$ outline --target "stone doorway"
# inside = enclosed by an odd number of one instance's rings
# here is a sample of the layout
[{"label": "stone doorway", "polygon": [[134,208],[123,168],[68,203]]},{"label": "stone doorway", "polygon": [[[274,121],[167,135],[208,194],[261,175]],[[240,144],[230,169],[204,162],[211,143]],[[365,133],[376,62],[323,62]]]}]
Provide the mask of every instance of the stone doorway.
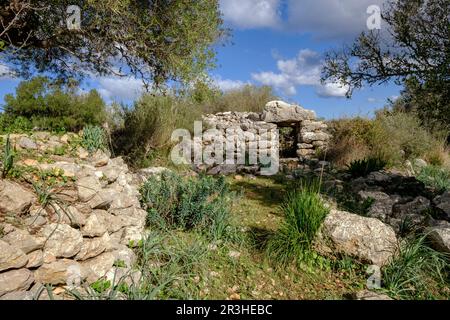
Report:
[{"label": "stone doorway", "polygon": [[279,126],[279,154],[280,158],[288,159],[289,158],[296,158],[297,156],[298,134],[296,125],[284,126]]}]

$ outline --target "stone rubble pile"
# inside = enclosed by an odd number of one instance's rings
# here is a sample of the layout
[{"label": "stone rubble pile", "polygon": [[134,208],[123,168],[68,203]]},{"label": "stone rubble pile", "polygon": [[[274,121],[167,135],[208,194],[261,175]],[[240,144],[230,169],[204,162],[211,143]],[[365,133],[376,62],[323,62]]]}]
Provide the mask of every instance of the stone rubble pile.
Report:
[{"label": "stone rubble pile", "polygon": [[[131,271],[136,258],[132,249],[145,235],[145,227],[146,211],[140,207],[136,178],[121,158],[112,159],[101,150],[91,155],[82,148],[78,148],[76,157],[53,156],[53,161],[41,163],[33,159],[22,160],[17,165],[32,167],[42,170],[52,170],[73,179],[73,183],[54,191],[53,198],[45,204],[38,200],[39,196],[31,185],[0,179],[0,299],[34,299],[44,283],[54,285],[56,293],[93,283],[103,277],[111,279],[117,274],[131,274],[135,277],[137,271]],[[19,149],[36,152],[66,145],[75,135],[53,136],[46,133],[36,133],[29,137],[21,135],[11,136],[14,145]]]}]

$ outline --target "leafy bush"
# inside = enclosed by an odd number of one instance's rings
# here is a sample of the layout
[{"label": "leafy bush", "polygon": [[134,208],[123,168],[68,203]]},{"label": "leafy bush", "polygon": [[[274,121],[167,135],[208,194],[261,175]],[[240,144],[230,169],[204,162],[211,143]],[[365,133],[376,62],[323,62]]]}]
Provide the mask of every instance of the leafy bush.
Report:
[{"label": "leafy bush", "polygon": [[125,155],[135,166],[145,166],[149,164],[146,160],[154,158],[155,154],[165,156],[169,153],[171,146],[170,138],[173,131],[178,128],[193,129],[194,121],[201,119],[201,111],[188,101],[172,96],[155,95],[145,94],[136,102],[132,108],[127,109],[123,109],[123,127],[118,129],[113,133],[114,139],[115,154]]},{"label": "leafy bush", "polygon": [[450,171],[444,168],[439,167],[430,165],[422,168],[416,178],[424,183],[424,184],[433,188],[440,193],[450,189]]},{"label": "leafy bush", "polygon": [[352,161],[348,167],[347,171],[351,174],[351,176],[355,178],[367,176],[369,173],[382,170],[386,167],[387,163],[382,157],[370,157],[370,158],[359,160]]},{"label": "leafy bush", "polygon": [[[429,299],[444,298],[442,294],[445,288],[449,286],[449,279],[448,270],[449,256],[434,250],[427,246],[426,240],[426,236],[419,236],[419,237],[407,239],[401,246],[396,256],[382,271],[383,288],[393,297],[403,299]],[[447,299],[449,295],[447,291]]]},{"label": "leafy bush", "polygon": [[268,86],[260,86],[246,85],[244,87],[228,91],[214,96],[214,98],[207,100],[207,102],[203,104],[202,109],[203,113],[209,113],[214,114],[214,113],[230,111],[239,112],[261,112],[267,103],[267,102],[280,99],[273,93],[272,88]]},{"label": "leafy bush", "polygon": [[81,144],[90,154],[98,150],[107,150],[107,142],[106,135],[104,131],[101,127],[97,126],[86,126],[83,130],[82,140]]},{"label": "leafy bush", "polygon": [[0,130],[5,131],[30,129],[37,127],[43,130],[60,131],[78,131],[85,125],[89,124],[96,125],[103,123],[106,118],[105,104],[97,91],[93,90],[85,94],[78,94],[78,84],[71,82],[65,85],[61,83],[52,83],[47,77],[35,77],[28,81],[23,81],[18,85],[15,95],[9,94],[5,96],[5,103],[3,107],[4,112]]},{"label": "leafy bush", "polygon": [[294,260],[299,261],[306,258],[314,257],[311,251],[312,244],[318,231],[329,211],[325,206],[319,193],[319,188],[317,183],[311,183],[289,193],[282,207],[285,217],[284,221],[275,235],[268,241],[267,250],[267,254],[271,260],[275,261],[280,264],[284,265]]},{"label": "leafy bush", "polygon": [[364,158],[375,157],[382,154],[389,165],[402,165],[406,159],[423,158],[435,164],[441,164],[445,159],[443,154],[445,149],[445,141],[444,136],[440,133],[431,133],[423,127],[417,117],[413,113],[394,112],[384,111],[378,113],[374,120],[358,117],[351,119],[344,119],[329,121],[330,130],[333,136],[328,154],[331,160],[338,166],[348,166],[352,161]]},{"label": "leafy bush", "polygon": [[229,206],[230,194],[228,190],[228,185],[223,177],[216,179],[212,177],[201,176],[200,178],[184,178],[175,173],[164,171],[160,177],[152,177],[140,188],[141,200],[148,212],[148,223],[152,225],[156,225],[163,228],[178,228],[184,230],[189,230],[195,228],[208,229],[215,236],[221,236],[226,230],[229,211]]}]

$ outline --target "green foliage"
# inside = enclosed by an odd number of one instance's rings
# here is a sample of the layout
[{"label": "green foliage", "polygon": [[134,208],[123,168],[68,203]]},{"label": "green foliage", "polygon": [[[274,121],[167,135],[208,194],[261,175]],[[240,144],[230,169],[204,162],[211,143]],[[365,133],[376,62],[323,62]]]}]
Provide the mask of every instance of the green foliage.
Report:
[{"label": "green foliage", "polygon": [[267,254],[270,259],[281,265],[285,265],[292,261],[301,262],[307,261],[313,259],[320,260],[318,255],[311,250],[314,239],[325,218],[329,211],[325,206],[319,192],[319,187],[318,183],[304,184],[301,188],[289,193],[282,207],[285,218],[275,235],[268,241],[267,248]]},{"label": "green foliage", "polygon": [[348,166],[352,161],[367,158],[375,158],[382,155],[388,166],[403,165],[404,161],[408,159],[422,158],[437,164],[442,164],[445,160],[444,152],[445,148],[445,141],[440,133],[432,133],[422,126],[418,118],[413,113],[396,112],[384,111],[378,113],[374,120],[357,117],[352,119],[343,119],[331,121],[329,124],[331,133],[333,137],[330,145],[330,149],[328,153],[329,158],[338,166]]},{"label": "green foliage", "polygon": [[102,280],[100,279],[90,285],[90,286],[95,292],[99,293],[103,293],[111,287],[111,282],[108,280]]},{"label": "green foliage", "polygon": [[449,298],[449,294],[444,294],[445,290],[449,285],[449,276],[448,271],[449,256],[434,250],[427,246],[426,240],[426,236],[419,236],[419,237],[407,239],[401,246],[394,259],[386,266],[382,270],[383,289],[387,291],[389,295],[395,298],[406,299],[436,299]]},{"label": "green foliage", "polygon": [[327,53],[324,64],[322,80],[340,83],[349,87],[348,97],[352,94],[354,89],[359,89],[367,85],[378,85],[390,81],[394,81],[405,86],[405,107],[417,111],[423,122],[434,127],[438,124],[448,130],[450,123],[449,103],[450,91],[450,83],[448,79],[450,60],[450,31],[448,19],[450,12],[450,4],[448,0],[435,0],[431,1],[413,0],[387,0],[382,11],[384,34],[375,29],[361,33],[354,43],[339,50]]},{"label": "green foliage", "polygon": [[107,144],[108,146],[105,132],[102,127],[96,126],[87,126],[83,128],[83,132],[81,145],[90,153],[92,153],[98,150],[104,150],[108,149]]},{"label": "green foliage", "polygon": [[11,145],[10,137],[8,133],[6,140],[3,153],[2,166],[2,178],[5,178],[8,174],[13,168],[14,162],[15,153]]},{"label": "green foliage", "polygon": [[69,3],[79,7],[82,15],[80,31],[67,30],[66,19],[72,16],[66,13],[68,2],[56,0],[34,0],[30,1],[17,1],[13,7],[4,1],[0,2],[0,10],[3,24],[9,28],[0,34],[0,40],[6,43],[2,52],[2,60],[7,61],[17,74],[26,78],[34,71],[51,74],[60,79],[80,78],[89,74],[111,75],[124,74],[124,70],[116,68],[117,57],[120,57],[120,64],[132,75],[149,83],[160,85],[169,80],[181,81],[189,84],[214,65],[215,52],[213,45],[225,35],[226,31],[222,29],[222,21],[218,0],[131,1],[123,0],[91,1],[75,0]]},{"label": "green foliage", "polygon": [[280,99],[274,94],[272,87],[266,86],[261,86],[247,85],[241,88],[235,89],[216,95],[214,99],[209,99],[202,106],[202,112],[214,114],[220,112],[232,111],[237,112],[262,112],[263,109],[267,102]]},{"label": "green foliage", "polygon": [[209,231],[212,236],[219,237],[223,235],[228,225],[229,208],[231,195],[228,190],[228,185],[223,177],[216,179],[212,177],[202,176],[198,178],[184,178],[175,173],[164,171],[160,177],[152,177],[140,188],[141,200],[148,212],[148,223],[152,225],[156,225],[163,228],[178,228],[184,230],[188,230],[196,228]]},{"label": "green foliage", "polygon": [[352,161],[348,167],[347,172],[354,178],[363,177],[368,175],[369,173],[382,170],[386,167],[387,163],[382,157],[373,157],[365,159]]},{"label": "green foliage", "polygon": [[194,121],[201,119],[201,112],[189,101],[179,97],[169,96],[145,94],[136,102],[132,108],[127,109],[123,109],[124,126],[113,133],[113,141],[116,154],[123,155],[129,159],[131,163],[139,166],[148,159],[156,155],[163,157],[169,153],[172,145],[170,139],[173,131],[178,128],[193,129]]},{"label": "green foliage", "polygon": [[416,178],[421,181],[426,185],[431,187],[439,193],[441,193],[447,190],[450,190],[450,172],[448,169],[440,167],[430,165],[422,168]]},{"label": "green foliage", "polygon": [[102,124],[106,118],[105,104],[97,91],[93,90],[85,94],[77,94],[78,84],[72,81],[67,84],[52,82],[47,78],[39,76],[27,81],[22,81],[16,89],[15,95],[9,94],[5,96],[4,112],[2,115],[0,123],[0,130],[4,132],[21,132],[28,131],[33,128],[37,127],[43,130],[58,131],[78,131],[85,125],[91,124],[96,125]]}]

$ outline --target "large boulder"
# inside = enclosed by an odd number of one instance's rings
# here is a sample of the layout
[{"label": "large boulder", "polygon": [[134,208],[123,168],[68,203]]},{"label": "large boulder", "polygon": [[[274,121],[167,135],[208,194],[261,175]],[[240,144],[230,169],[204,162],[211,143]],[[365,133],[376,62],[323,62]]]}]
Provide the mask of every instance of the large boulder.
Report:
[{"label": "large boulder", "polygon": [[17,270],[14,270],[2,273],[0,273],[0,297],[4,295],[18,291],[23,291],[28,290],[34,281],[33,273],[26,269],[21,269]]},{"label": "large boulder", "polygon": [[0,272],[4,270],[15,268],[20,268],[26,265],[28,261],[28,259],[24,252],[18,248],[9,244],[1,239],[0,241]]},{"label": "large boulder", "polygon": [[443,252],[450,253],[450,224],[448,223],[446,224],[442,224],[431,228],[426,231],[430,232],[428,233],[429,237],[432,241],[434,247],[438,250]]},{"label": "large boulder", "polygon": [[81,281],[85,279],[85,274],[83,271],[83,269],[79,263],[73,260],[66,259],[62,259],[50,263],[44,264],[38,269],[36,270],[34,274],[36,282],[39,282],[44,284],[61,285],[59,284],[79,285]]},{"label": "large boulder", "polygon": [[331,252],[337,252],[359,258],[360,260],[381,266],[386,265],[396,251],[397,243],[397,239],[394,230],[389,226],[377,219],[364,217],[342,211],[332,210],[324,221],[318,243]]},{"label": "large boulder", "polygon": [[83,242],[83,238],[81,232],[65,224],[52,223],[45,226],[41,231],[41,233],[46,239],[44,250],[46,253],[50,253],[56,257],[70,258],[76,255],[80,250],[82,246]]},{"label": "large boulder", "polygon": [[299,122],[305,120],[314,120],[316,117],[314,111],[308,110],[296,105],[292,105],[282,101],[272,101],[267,103],[264,109],[262,116],[262,121],[270,123],[286,123]]},{"label": "large boulder", "polygon": [[437,197],[433,200],[433,202],[437,208],[445,214],[448,219],[450,219],[450,190],[448,191],[447,191],[443,194]]},{"label": "large boulder", "polygon": [[7,242],[27,254],[35,250],[41,249],[43,247],[45,239],[41,237],[36,237],[31,235],[25,230],[17,229],[9,233],[2,238],[2,240]]},{"label": "large boulder", "polygon": [[25,212],[31,205],[34,202],[35,198],[33,193],[16,183],[5,180],[0,180],[0,215],[7,213],[13,213],[20,214]]}]

